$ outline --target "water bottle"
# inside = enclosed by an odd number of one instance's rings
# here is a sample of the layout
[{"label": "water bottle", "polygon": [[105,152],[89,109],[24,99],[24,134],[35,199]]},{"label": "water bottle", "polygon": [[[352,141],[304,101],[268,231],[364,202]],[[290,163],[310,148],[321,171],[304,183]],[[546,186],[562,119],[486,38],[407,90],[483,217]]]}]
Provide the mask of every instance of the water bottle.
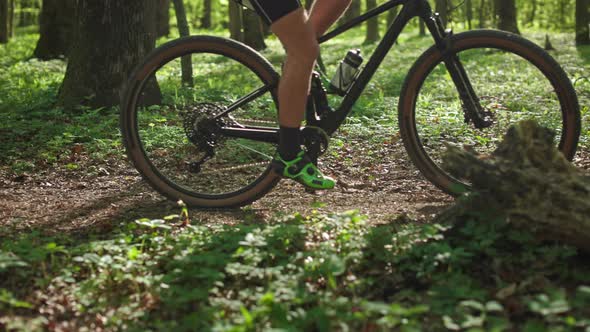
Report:
[{"label": "water bottle", "polygon": [[340,63],[338,69],[330,83],[330,86],[333,91],[342,96],[345,95],[348,90],[352,84],[354,82],[359,71],[359,68],[363,61],[360,49],[357,49],[348,51],[345,58]]}]

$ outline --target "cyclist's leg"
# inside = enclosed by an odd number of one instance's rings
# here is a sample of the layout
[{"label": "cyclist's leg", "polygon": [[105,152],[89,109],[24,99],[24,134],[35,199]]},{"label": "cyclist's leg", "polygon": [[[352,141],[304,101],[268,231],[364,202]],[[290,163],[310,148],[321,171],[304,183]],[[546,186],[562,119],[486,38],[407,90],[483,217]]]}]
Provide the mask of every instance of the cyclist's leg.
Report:
[{"label": "cyclist's leg", "polygon": [[280,108],[279,117],[279,123],[283,126],[292,128],[299,127],[302,121],[308,94],[310,87],[310,78],[314,65],[319,53],[319,48],[313,28],[308,22],[308,18],[304,9],[300,8],[295,11],[283,17],[271,25],[272,32],[276,34],[285,48],[287,54],[283,68],[282,78],[279,86],[278,95]]},{"label": "cyclist's leg", "polygon": [[287,54],[278,91],[279,107],[280,140],[279,153],[275,161],[275,166],[283,176],[293,179],[309,187],[320,189],[328,189],[334,187],[334,180],[324,177],[311,161],[300,150],[300,126],[303,119],[309,91],[311,74],[316,60],[319,54],[319,46],[317,42],[315,31],[309,21],[305,9],[299,8],[281,18],[271,25],[271,29],[277,36],[283,45]]},{"label": "cyclist's leg", "polygon": [[311,11],[309,20],[311,23],[318,37],[324,34],[335,21],[337,21],[346,10],[350,4],[352,0],[316,0],[313,5]]}]

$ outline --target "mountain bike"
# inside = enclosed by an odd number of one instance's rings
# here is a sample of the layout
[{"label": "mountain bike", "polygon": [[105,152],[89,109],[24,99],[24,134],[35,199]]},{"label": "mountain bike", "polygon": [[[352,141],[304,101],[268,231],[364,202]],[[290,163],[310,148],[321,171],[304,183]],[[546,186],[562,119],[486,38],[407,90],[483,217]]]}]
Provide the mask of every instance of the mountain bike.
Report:
[{"label": "mountain bike", "polygon": [[[409,157],[426,178],[445,192],[456,195],[469,190],[469,181],[451,176],[440,166],[445,144],[457,144],[469,147],[483,154],[491,153],[510,125],[522,119],[534,119],[557,132],[555,144],[570,161],[575,153],[580,132],[580,113],[576,94],[566,73],[550,55],[534,43],[514,34],[491,30],[476,30],[456,34],[446,29],[438,15],[433,12],[427,0],[391,0],[336,28],[318,39],[323,43],[371,18],[400,6],[401,10],[350,87],[343,93],[338,107],[330,108],[327,98],[324,79],[314,75],[302,134],[306,150],[316,160],[326,151],[330,138],[341,125],[410,20],[416,17],[423,20],[434,42],[415,62],[408,73],[399,96],[398,117],[400,133]],[[273,188],[281,178],[269,167],[278,142],[277,103],[277,88],[280,76],[270,62],[259,53],[241,43],[229,39],[210,36],[193,36],[172,41],[153,51],[130,77],[121,108],[121,130],[128,155],[136,168],[153,188],[172,200],[181,199],[191,206],[213,208],[242,206],[259,199]],[[183,65],[194,73],[181,75]]]}]

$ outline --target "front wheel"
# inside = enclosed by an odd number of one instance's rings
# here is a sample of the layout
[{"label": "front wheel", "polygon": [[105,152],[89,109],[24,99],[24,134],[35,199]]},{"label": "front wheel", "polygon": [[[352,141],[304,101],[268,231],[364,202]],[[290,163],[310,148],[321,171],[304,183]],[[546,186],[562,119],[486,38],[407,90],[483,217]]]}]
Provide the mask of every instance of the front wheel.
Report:
[{"label": "front wheel", "polygon": [[[223,128],[234,128],[239,129],[254,126],[277,128],[276,87],[278,76],[269,62],[252,49],[242,44],[228,39],[206,36],[193,36],[170,42],[155,50],[135,71],[130,78],[121,109],[121,130],[129,158],[147,182],[155,189],[172,200],[182,200],[190,206],[213,208],[242,206],[251,202],[268,192],[280,180],[268,167],[277,146],[272,140],[262,141],[227,135]],[[237,102],[254,94],[258,96],[249,102]]]},{"label": "front wheel", "polygon": [[430,48],[416,62],[410,71],[402,90],[399,106],[399,118],[401,135],[406,149],[411,159],[424,176],[443,191],[453,195],[459,194],[470,188],[468,180],[453,177],[441,167],[442,154],[445,150],[445,143],[469,147],[482,154],[490,154],[512,124],[525,119],[532,119],[556,132],[556,144],[569,161],[574,157],[580,132],[580,111],[575,91],[568,77],[556,61],[537,45],[519,36],[501,31],[482,30],[462,33],[451,37],[451,52],[455,54],[463,66],[483,109],[492,115],[493,123],[489,128],[476,129],[472,121],[466,122],[462,103],[454,83],[443,61],[443,55],[437,47]]}]

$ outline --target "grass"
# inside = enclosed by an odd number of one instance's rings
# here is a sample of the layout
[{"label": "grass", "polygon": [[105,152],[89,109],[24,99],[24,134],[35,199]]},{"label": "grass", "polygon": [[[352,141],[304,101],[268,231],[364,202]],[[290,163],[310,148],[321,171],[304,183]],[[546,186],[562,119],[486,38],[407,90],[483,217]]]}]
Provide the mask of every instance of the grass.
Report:
[{"label": "grass", "polygon": [[[112,231],[82,235],[48,235],[43,229],[25,234],[6,227],[0,230],[0,329],[30,331],[49,329],[170,330],[256,331],[261,330],[441,331],[589,331],[590,325],[590,273],[587,254],[553,242],[539,242],[523,230],[515,230],[502,221],[475,212],[453,229],[447,225],[423,224],[394,220],[378,226],[356,212],[328,215],[278,215],[264,223],[257,221],[254,212],[245,207],[243,224],[230,226],[212,225],[194,219],[188,227],[181,216],[168,216],[160,220],[128,220]],[[118,112],[114,109],[81,109],[69,112],[53,106],[66,67],[63,61],[40,62],[28,59],[37,36],[26,33],[0,49],[0,113],[1,169],[15,175],[53,168],[83,171],[71,154],[83,153],[89,166],[107,158],[124,159],[118,127]],[[371,144],[397,131],[397,100],[405,74],[417,56],[431,44],[429,38],[418,38],[414,31],[404,34],[357,104],[342,130]],[[590,69],[590,48],[573,48],[571,34],[556,34],[551,41],[559,50],[553,54],[575,81],[582,107],[583,127],[580,148],[588,150],[590,81],[585,77]],[[145,135],[157,150],[187,153],[178,147],[178,128],[164,128],[150,136],[150,125],[178,123],[179,119],[157,108],[145,113]],[[352,45],[358,45],[367,55],[376,45],[362,45],[362,35],[354,33],[326,44],[323,55],[330,73]],[[275,39],[264,53],[279,68],[281,49]],[[441,129],[434,120],[425,128],[430,136],[438,135]],[[345,138],[337,137],[331,154],[347,146]],[[530,32],[526,36],[541,43],[545,34]],[[257,106],[272,115],[269,98]],[[229,75],[227,68],[219,67],[208,72]],[[172,84],[163,86],[163,91],[174,91]],[[438,106],[440,119],[446,109]],[[532,96],[520,101],[528,105]],[[229,156],[236,146],[229,144]]]}]

